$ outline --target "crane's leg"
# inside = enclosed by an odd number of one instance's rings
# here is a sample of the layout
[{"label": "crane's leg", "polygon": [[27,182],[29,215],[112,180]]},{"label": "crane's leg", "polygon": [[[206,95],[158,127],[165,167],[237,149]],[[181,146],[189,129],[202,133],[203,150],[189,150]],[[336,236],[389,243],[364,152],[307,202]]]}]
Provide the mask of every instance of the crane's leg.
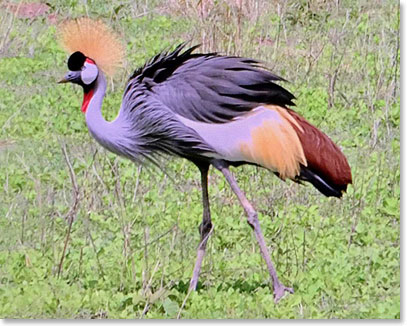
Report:
[{"label": "crane's leg", "polygon": [[200,236],[201,236],[200,242],[198,246],[197,252],[197,256],[189,288],[191,290],[195,290],[197,286],[198,280],[203,259],[205,254],[207,242],[212,232],[213,228],[211,221],[209,201],[208,194],[208,176],[209,164],[203,163],[196,165],[200,168],[201,176],[202,194],[203,210],[203,220],[199,227]]},{"label": "crane's leg", "polygon": [[235,179],[229,169],[229,165],[224,161],[216,160],[212,162],[216,168],[222,172],[234,193],[236,194],[247,215],[247,221],[254,231],[255,236],[258,243],[260,247],[261,254],[267,265],[268,270],[273,283],[274,299],[276,303],[283,297],[286,291],[290,293],[294,293],[293,288],[285,287],[279,280],[276,271],[270,257],[260,226],[257,213],[253,207],[247,199],[243,192],[239,187]]}]

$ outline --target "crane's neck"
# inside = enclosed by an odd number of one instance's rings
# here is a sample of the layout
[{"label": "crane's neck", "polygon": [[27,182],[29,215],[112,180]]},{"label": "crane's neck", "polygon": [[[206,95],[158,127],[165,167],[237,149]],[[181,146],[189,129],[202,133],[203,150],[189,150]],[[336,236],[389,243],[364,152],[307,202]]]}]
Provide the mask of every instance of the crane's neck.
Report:
[{"label": "crane's neck", "polygon": [[94,87],[90,90],[84,93],[84,98],[82,106],[82,110],[86,115],[86,122],[91,133],[96,132],[109,124],[102,116],[101,109],[103,101],[106,91],[106,80],[102,72],[100,72],[95,83]]},{"label": "crane's neck", "polygon": [[109,150],[114,152],[120,155],[118,147],[123,134],[124,129],[122,125],[124,120],[120,118],[120,111],[116,119],[111,122],[105,120],[102,114],[101,109],[106,90],[106,78],[100,70],[93,89],[88,93],[84,93],[84,101],[82,108],[86,115],[86,121],[90,134],[103,146]]}]

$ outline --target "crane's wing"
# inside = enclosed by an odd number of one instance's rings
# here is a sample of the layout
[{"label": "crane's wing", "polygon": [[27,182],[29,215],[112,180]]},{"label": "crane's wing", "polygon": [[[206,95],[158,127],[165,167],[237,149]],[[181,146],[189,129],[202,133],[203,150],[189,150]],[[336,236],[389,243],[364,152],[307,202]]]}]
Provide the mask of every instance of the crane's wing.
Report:
[{"label": "crane's wing", "polygon": [[267,168],[278,174],[282,179],[286,178],[309,181],[325,195],[340,197],[351,180],[350,168],[340,149],[324,134],[286,106],[293,105],[294,96],[274,82],[284,80],[263,68],[258,61],[230,56],[220,56],[215,53],[205,54],[193,54],[194,47],[183,51],[185,45],[181,45],[172,52],[159,54],[132,75],[125,90],[122,107],[125,116],[137,122],[137,134],[143,136],[143,142],[146,146],[145,151],[156,150],[189,158],[204,157],[220,158],[232,162],[243,162],[256,164]]},{"label": "crane's wing", "polygon": [[131,97],[133,89],[142,87],[174,113],[194,121],[214,123],[224,123],[232,120],[263,104],[269,104],[281,106],[293,105],[294,95],[273,82],[284,80],[263,68],[259,62],[254,60],[232,56],[221,56],[215,53],[203,54],[192,53],[197,47],[197,45],[184,51],[184,44],[180,44],[173,52],[159,54],[143,67],[135,71],[131,77],[125,92],[125,97]]}]

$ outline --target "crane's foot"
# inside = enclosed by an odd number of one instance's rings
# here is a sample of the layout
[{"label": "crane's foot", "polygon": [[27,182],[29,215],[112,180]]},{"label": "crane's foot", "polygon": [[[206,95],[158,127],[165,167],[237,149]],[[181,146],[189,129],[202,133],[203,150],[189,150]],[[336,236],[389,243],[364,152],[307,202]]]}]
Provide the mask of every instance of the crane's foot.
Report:
[{"label": "crane's foot", "polygon": [[285,292],[289,292],[289,293],[293,294],[294,292],[293,288],[286,287],[282,284],[278,282],[273,286],[274,288],[274,299],[275,303],[278,303],[280,300],[285,294]]}]

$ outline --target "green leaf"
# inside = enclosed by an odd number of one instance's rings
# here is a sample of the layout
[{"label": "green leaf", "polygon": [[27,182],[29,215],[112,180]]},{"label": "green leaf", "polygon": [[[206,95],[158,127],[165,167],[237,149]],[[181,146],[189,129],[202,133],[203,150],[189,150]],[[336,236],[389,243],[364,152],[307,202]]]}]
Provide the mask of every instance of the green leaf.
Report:
[{"label": "green leaf", "polygon": [[178,313],[179,309],[179,305],[174,301],[168,298],[166,298],[163,303],[163,307],[165,311],[165,313],[169,316],[174,316]]}]

